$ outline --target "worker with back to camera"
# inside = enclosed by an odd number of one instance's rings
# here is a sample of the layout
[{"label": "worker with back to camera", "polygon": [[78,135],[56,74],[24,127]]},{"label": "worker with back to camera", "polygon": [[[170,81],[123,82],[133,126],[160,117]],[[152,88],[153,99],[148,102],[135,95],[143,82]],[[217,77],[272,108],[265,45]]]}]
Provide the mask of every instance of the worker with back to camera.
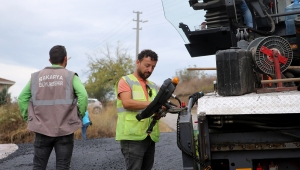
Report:
[{"label": "worker with back to camera", "polygon": [[88,98],[85,88],[76,73],[65,69],[68,60],[65,46],[57,45],[52,47],[49,53],[50,57],[49,61],[52,65],[32,74],[30,80],[24,88],[18,98],[18,102],[22,116],[28,123],[28,130],[34,132],[35,132],[34,147],[33,169],[46,169],[49,157],[54,147],[55,150],[56,158],[56,169],[69,169],[74,145],[74,132],[78,129],[82,127],[82,123],[81,119],[84,115],[87,108]]},{"label": "worker with back to camera", "polygon": [[[122,77],[116,84],[115,91],[117,98],[117,103],[118,117],[116,131],[116,140],[120,141],[121,151],[125,159],[126,169],[129,170],[151,170],[154,162],[155,148],[155,143],[159,141],[160,133],[158,123],[154,126],[152,131],[150,134],[146,133],[152,119],[151,117],[143,119],[139,121],[136,119],[136,115],[140,113],[144,109],[153,101],[158,91],[158,87],[148,79],[152,73],[158,61],[158,56],[153,50],[143,50],[138,54],[138,58],[136,61],[136,68],[133,74],[130,74]],[[157,121],[160,117],[156,117]]]}]

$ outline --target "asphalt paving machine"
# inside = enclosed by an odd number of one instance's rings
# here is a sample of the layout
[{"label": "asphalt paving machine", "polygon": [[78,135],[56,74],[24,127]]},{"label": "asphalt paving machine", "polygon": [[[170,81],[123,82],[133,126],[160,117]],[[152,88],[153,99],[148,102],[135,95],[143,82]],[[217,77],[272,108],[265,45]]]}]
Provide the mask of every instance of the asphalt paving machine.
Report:
[{"label": "asphalt paving machine", "polygon": [[[220,170],[300,170],[300,94],[299,90],[300,72],[300,23],[300,10],[297,6],[298,0],[291,1],[287,0],[245,0],[251,12],[254,27],[249,27],[244,24],[244,17],[239,7],[244,0],[162,0],[166,18],[170,21],[182,36],[186,43],[185,46],[191,57],[211,56],[215,58],[217,75],[214,92],[205,94],[198,92],[191,94],[187,108],[179,111],[178,124],[177,128],[178,146],[182,153],[183,169],[188,170],[196,169],[205,170],[211,169]],[[197,102],[197,129],[194,128],[191,115],[191,108]]]}]

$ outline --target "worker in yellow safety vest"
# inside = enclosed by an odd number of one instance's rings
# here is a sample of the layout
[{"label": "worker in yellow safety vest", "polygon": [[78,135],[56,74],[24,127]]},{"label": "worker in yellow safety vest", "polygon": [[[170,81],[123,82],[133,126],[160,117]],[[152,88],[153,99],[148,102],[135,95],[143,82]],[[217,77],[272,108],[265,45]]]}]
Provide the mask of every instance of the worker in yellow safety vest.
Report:
[{"label": "worker in yellow safety vest", "polygon": [[122,77],[116,84],[115,91],[117,98],[117,102],[118,118],[116,130],[116,140],[120,141],[121,151],[124,156],[127,170],[151,170],[154,162],[155,148],[155,143],[159,141],[159,135],[160,135],[158,123],[153,127],[152,132],[148,134],[146,132],[152,120],[151,117],[143,119],[139,121],[136,119],[136,115],[140,113],[144,109],[153,101],[158,91],[158,87],[152,82],[148,78],[152,73],[158,61],[158,56],[153,50],[143,50],[138,54],[138,58],[136,61],[136,68],[134,73]]}]

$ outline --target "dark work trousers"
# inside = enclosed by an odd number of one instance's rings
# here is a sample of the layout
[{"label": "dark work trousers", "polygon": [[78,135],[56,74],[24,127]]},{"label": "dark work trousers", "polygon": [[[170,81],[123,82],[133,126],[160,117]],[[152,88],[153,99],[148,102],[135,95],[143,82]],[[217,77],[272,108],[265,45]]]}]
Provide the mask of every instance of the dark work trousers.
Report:
[{"label": "dark work trousers", "polygon": [[69,135],[57,137],[51,137],[43,135],[44,134],[35,133],[34,148],[33,169],[36,170],[45,170],[47,166],[48,160],[52,151],[53,147],[54,148],[56,156],[56,169],[59,170],[66,169],[70,169],[70,165],[74,144],[74,133],[73,133]]},{"label": "dark work trousers", "polygon": [[126,169],[129,170],[151,170],[153,166],[154,161],[155,149],[155,144],[150,137],[149,135],[148,137],[141,141],[122,140],[120,141],[121,151],[125,158]]}]

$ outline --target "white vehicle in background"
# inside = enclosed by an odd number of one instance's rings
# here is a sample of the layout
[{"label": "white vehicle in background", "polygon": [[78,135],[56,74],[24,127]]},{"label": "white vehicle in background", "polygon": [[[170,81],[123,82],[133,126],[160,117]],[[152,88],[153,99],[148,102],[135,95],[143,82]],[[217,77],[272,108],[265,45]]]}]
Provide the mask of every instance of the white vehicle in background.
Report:
[{"label": "white vehicle in background", "polygon": [[92,112],[94,114],[99,114],[101,111],[103,107],[101,102],[99,101],[97,100],[99,99],[93,98],[88,98],[88,110]]}]

